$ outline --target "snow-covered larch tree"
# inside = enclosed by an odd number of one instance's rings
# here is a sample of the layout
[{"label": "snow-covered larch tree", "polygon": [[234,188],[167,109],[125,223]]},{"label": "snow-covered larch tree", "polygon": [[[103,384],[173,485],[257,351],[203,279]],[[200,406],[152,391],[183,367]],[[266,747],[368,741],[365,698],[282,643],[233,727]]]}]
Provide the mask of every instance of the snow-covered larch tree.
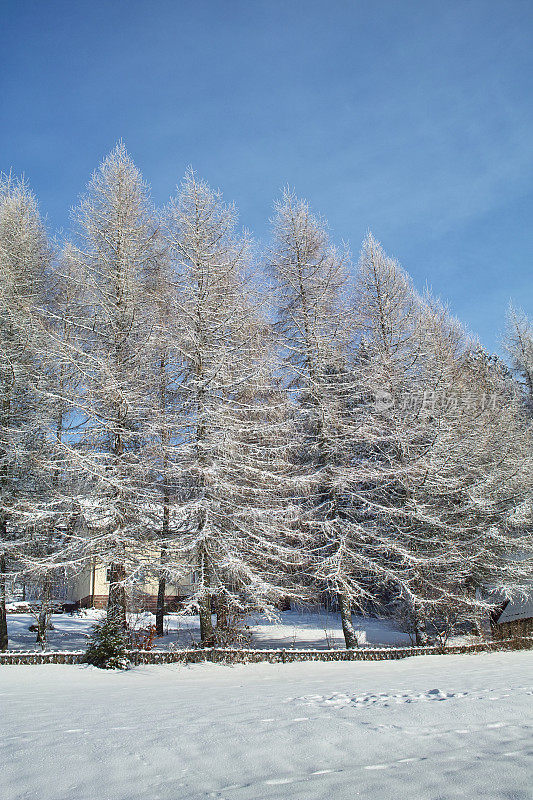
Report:
[{"label": "snow-covered larch tree", "polygon": [[507,316],[507,333],[505,343],[506,349],[511,357],[513,369],[523,383],[524,387],[527,405],[533,417],[533,324],[523,311],[518,310],[510,305]]},{"label": "snow-covered larch tree", "polygon": [[144,453],[147,475],[151,476],[154,493],[152,511],[155,539],[151,567],[158,580],[158,589],[155,614],[157,636],[163,636],[167,578],[172,576],[166,571],[167,545],[170,534],[170,517],[172,500],[176,497],[179,480],[174,469],[181,441],[176,435],[181,423],[179,398],[179,387],[181,378],[180,325],[180,312],[176,291],[176,283],[167,248],[164,244],[147,284],[147,294],[153,317],[151,338],[148,344],[149,357],[145,364],[145,371],[151,390],[151,400],[147,416],[144,422],[146,447]]},{"label": "snow-covered larch tree", "polygon": [[77,366],[80,373],[79,414],[84,423],[75,442],[65,442],[71,456],[71,468],[78,468],[84,484],[80,503],[88,518],[90,534],[87,538],[73,537],[71,551],[64,558],[80,559],[95,558],[108,565],[109,587],[108,613],[119,615],[125,624],[125,584],[136,580],[146,567],[146,541],[150,537],[149,510],[153,495],[144,452],[147,445],[144,426],[155,391],[150,370],[153,318],[148,288],[161,256],[161,246],[157,218],[150,202],[147,187],[121,142],[103,162],[92,178],[75,214],[79,235],[78,247],[69,250],[69,259],[78,262],[78,270],[87,276],[82,306],[86,318],[78,321]]},{"label": "snow-covered larch tree", "polygon": [[284,485],[288,474],[283,435],[285,398],[277,402],[269,353],[270,335],[250,279],[252,260],[249,238],[236,232],[236,212],[191,171],[186,174],[177,198],[171,202],[166,215],[166,232],[175,272],[178,329],[174,333],[180,351],[179,378],[180,423],[172,434],[179,447],[173,466],[176,493],[166,559],[168,573],[179,575],[184,563],[193,566],[196,578],[190,603],[199,609],[202,642],[208,646],[218,639],[213,627],[212,612],[216,611],[220,624],[231,614],[253,609],[268,612],[287,591],[287,577],[297,558],[297,550],[286,536],[285,525],[290,514],[284,506]]},{"label": "snow-covered larch tree", "polygon": [[384,592],[388,600],[402,598],[415,608],[421,591],[418,575],[432,563],[435,554],[422,546],[411,530],[417,525],[418,508],[411,502],[412,484],[424,474],[421,459],[427,446],[427,428],[415,402],[423,396],[424,387],[421,377],[422,344],[420,340],[421,300],[408,275],[395,259],[388,257],[372,234],[368,234],[363,243],[358,264],[354,308],[357,319],[356,352],[353,367],[363,402],[358,405],[355,417],[360,422],[353,442],[354,452],[358,455],[360,476],[353,486],[352,518],[359,528],[362,549],[370,556],[371,569],[370,584],[378,596]]},{"label": "snow-covered larch tree", "polygon": [[84,285],[83,276],[79,273],[77,260],[70,258],[70,248],[68,244],[62,247],[56,246],[44,277],[38,314],[44,328],[40,341],[39,364],[46,369],[46,380],[41,392],[47,408],[48,445],[41,458],[41,469],[47,477],[49,496],[50,522],[47,539],[40,547],[28,547],[25,558],[27,577],[35,588],[40,586],[41,606],[37,621],[37,642],[45,647],[51,614],[51,600],[65,578],[64,565],[57,566],[74,524],[79,506],[73,499],[79,492],[79,470],[71,464],[70,445],[83,421],[78,416],[78,396],[81,389],[81,376],[77,338],[80,332],[78,326],[85,321],[80,303]]},{"label": "snow-covered larch tree", "polygon": [[518,387],[500,360],[477,346],[465,351],[449,393],[455,399],[440,413],[429,465],[428,479],[424,487],[445,526],[442,537],[449,539],[451,556],[442,583],[445,588],[453,577],[456,602],[463,595],[466,601],[472,603],[476,590],[495,587],[507,597],[522,591],[532,577],[531,500],[533,493],[533,441]]},{"label": "snow-covered larch tree", "polygon": [[45,354],[47,350],[46,332],[40,311],[44,295],[45,272],[51,259],[50,246],[39,214],[36,201],[27,184],[9,177],[3,177],[0,183],[0,649],[7,648],[7,632],[5,611],[6,571],[6,556],[17,558],[19,566],[29,552],[38,553],[48,542],[52,512],[50,477],[44,466],[50,448],[48,433],[50,411],[45,392],[49,372]]},{"label": "snow-covered larch tree", "polygon": [[[371,548],[380,550],[379,567],[398,600],[411,609],[417,641],[425,639],[422,622],[427,610],[458,606],[475,608],[475,589],[486,583],[507,581],[508,587],[523,580],[528,567],[523,555],[524,538],[507,519],[528,494],[528,438],[509,385],[497,370],[477,370],[474,344],[439,301],[417,295],[403,269],[369,236],[364,242],[359,266],[357,304],[366,364],[359,372],[361,385],[370,396],[380,386],[384,388],[383,402],[367,408],[365,424],[361,426],[368,478],[360,495],[367,512],[363,527],[371,533]],[[501,408],[491,405],[496,395]]]},{"label": "snow-covered larch tree", "polygon": [[339,252],[329,241],[325,223],[311,213],[307,203],[286,190],[276,209],[273,246],[270,255],[270,263],[278,291],[278,328],[289,389],[295,396],[300,411],[296,416],[292,450],[295,466],[304,472],[307,480],[306,492],[299,502],[302,528],[312,532],[313,543],[308,560],[309,575],[317,586],[334,593],[338,598],[346,644],[351,649],[357,642],[351,619],[352,608],[366,592],[361,577],[364,555],[353,539],[346,510],[346,492],[352,477],[352,468],[356,454],[350,450],[355,431],[352,421],[353,409],[358,400],[358,391],[350,365],[353,336],[353,316],[347,306],[347,271],[350,256],[345,252]]}]

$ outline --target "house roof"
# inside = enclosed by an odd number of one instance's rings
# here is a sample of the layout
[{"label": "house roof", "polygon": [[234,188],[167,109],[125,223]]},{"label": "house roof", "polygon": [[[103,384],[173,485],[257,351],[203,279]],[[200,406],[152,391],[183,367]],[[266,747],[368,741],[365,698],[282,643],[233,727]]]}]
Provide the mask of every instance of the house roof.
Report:
[{"label": "house roof", "polygon": [[498,624],[506,622],[510,622],[524,619],[533,618],[533,592],[528,594],[528,595],[512,599],[508,602],[497,620]]}]

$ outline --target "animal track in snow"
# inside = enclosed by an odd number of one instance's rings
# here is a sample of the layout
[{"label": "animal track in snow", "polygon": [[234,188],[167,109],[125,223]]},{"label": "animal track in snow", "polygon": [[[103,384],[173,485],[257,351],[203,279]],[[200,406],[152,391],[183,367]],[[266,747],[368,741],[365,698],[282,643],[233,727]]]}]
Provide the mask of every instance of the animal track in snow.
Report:
[{"label": "animal track in snow", "polygon": [[367,693],[356,695],[337,692],[325,695],[315,694],[292,698],[287,698],[287,702],[295,701],[309,706],[322,707],[342,708],[346,707],[367,708],[373,706],[385,707],[410,703],[454,700],[466,697],[474,699],[485,699],[494,700],[501,699],[500,696],[490,694],[493,690],[477,690],[473,692],[446,692],[438,688],[433,688],[421,693],[417,693],[409,691],[395,694],[383,693]]}]

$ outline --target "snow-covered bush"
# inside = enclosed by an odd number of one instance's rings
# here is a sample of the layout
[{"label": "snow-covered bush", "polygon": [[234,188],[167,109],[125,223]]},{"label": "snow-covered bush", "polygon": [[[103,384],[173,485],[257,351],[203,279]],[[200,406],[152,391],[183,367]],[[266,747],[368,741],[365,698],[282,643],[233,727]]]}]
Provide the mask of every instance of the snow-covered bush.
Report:
[{"label": "snow-covered bush", "polygon": [[246,623],[247,613],[239,613],[228,609],[224,614],[217,613],[217,625],[215,631],[215,639],[217,647],[239,647],[243,648],[250,647],[252,639],[251,629]]},{"label": "snow-covered bush", "polygon": [[102,669],[128,669],[131,665],[127,657],[125,632],[117,615],[109,615],[93,626],[85,657],[86,662]]}]

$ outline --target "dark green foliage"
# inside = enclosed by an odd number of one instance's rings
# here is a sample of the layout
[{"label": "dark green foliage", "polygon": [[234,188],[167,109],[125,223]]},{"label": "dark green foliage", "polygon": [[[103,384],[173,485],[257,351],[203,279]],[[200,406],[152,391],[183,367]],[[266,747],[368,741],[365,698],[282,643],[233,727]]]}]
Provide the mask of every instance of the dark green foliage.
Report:
[{"label": "dark green foliage", "polygon": [[117,615],[107,615],[104,620],[94,625],[85,657],[86,662],[102,669],[127,669],[131,666],[127,656],[125,634],[120,619]]}]

